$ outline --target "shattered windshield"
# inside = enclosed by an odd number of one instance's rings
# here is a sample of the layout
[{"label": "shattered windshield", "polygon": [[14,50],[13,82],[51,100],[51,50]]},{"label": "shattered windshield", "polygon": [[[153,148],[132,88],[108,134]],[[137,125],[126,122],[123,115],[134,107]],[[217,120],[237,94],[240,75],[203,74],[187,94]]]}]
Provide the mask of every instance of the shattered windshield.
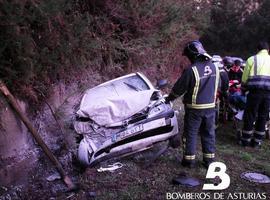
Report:
[{"label": "shattered windshield", "polygon": [[111,84],[117,92],[118,93],[122,93],[120,92],[128,90],[139,91],[148,90],[150,89],[148,85],[146,83],[140,76],[136,75],[135,75],[133,76],[132,76],[117,80],[113,81]]}]

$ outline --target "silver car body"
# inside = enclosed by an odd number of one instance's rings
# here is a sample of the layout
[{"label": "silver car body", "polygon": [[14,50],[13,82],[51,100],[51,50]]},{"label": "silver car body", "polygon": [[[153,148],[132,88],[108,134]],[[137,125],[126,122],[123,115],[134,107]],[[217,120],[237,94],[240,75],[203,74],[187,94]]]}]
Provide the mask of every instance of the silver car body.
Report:
[{"label": "silver car body", "polygon": [[174,137],[178,134],[178,125],[176,113],[172,108],[171,104],[166,104],[161,91],[155,89],[151,82],[141,73],[133,73],[107,82],[86,91],[82,99],[79,110],[76,112],[77,116],[74,125],[76,132],[84,136],[79,145],[78,154],[79,161],[83,164],[92,166],[102,161],[116,157],[120,157],[128,155],[150,148],[156,143],[167,140]]}]

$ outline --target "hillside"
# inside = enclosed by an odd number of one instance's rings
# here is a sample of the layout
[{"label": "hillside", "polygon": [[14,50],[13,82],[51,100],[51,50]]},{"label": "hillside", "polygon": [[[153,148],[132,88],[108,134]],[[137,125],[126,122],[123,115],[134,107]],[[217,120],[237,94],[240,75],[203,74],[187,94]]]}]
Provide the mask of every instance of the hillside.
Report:
[{"label": "hillside", "polygon": [[[270,41],[270,0],[112,0],[0,0],[0,78],[15,96],[24,113],[30,120],[52,152],[59,160],[66,171],[79,186],[80,190],[67,192],[62,180],[55,178],[56,170],[1,93],[0,98],[0,200],[63,199],[165,199],[168,192],[189,193],[193,192],[198,193],[202,192],[202,185],[205,181],[206,170],[200,162],[196,168],[191,170],[183,169],[181,165],[182,148],[169,149],[153,162],[150,157],[161,149],[165,144],[157,145],[151,150],[128,157],[101,163],[106,166],[114,161],[121,162],[124,166],[113,173],[107,172],[97,173],[98,166],[91,168],[84,168],[78,164],[77,156],[78,142],[82,138],[75,133],[73,123],[80,100],[85,90],[112,79],[126,74],[139,71],[146,75],[154,85],[161,79],[167,79],[169,83],[167,93],[189,62],[182,54],[184,45],[190,40],[199,39],[211,55],[218,54],[222,56],[238,56],[244,59],[256,52],[256,44],[262,39]],[[270,175],[269,154],[270,141],[266,139],[261,149],[243,148],[236,143],[236,129],[232,121],[222,124],[217,131],[217,160],[226,163],[231,180],[231,186],[224,193],[236,192],[251,193],[269,193],[269,184],[255,184],[242,179],[240,174],[247,171],[255,171]],[[199,179],[201,185],[195,188],[188,188],[171,184],[171,179],[179,174],[185,174]],[[183,130],[183,105],[179,98],[174,104],[174,109],[179,111],[178,121],[181,134]],[[132,85],[126,84],[126,88],[132,89]],[[202,156],[198,148],[198,154],[200,161]],[[47,180],[51,177],[56,180]]]},{"label": "hillside", "polygon": [[143,71],[154,80],[159,77],[167,77],[173,82],[187,62],[181,55],[183,45],[190,39],[201,39],[205,44],[206,48],[211,54],[232,55],[240,56],[245,58],[254,52],[257,41],[263,38],[269,39],[269,11],[270,5],[269,1],[257,0],[226,1],[216,0],[201,1],[197,0],[188,0],[184,2],[177,0],[126,1],[108,0],[100,1],[96,0],[52,1],[37,0],[9,1],[0,1],[0,14],[1,20],[0,39],[1,43],[0,58],[0,77],[18,97],[25,99],[29,102],[37,104],[41,102],[40,93],[49,95],[52,84],[63,81],[67,84],[80,81],[81,74],[93,74],[97,72],[107,79],[131,72],[138,71]]}]

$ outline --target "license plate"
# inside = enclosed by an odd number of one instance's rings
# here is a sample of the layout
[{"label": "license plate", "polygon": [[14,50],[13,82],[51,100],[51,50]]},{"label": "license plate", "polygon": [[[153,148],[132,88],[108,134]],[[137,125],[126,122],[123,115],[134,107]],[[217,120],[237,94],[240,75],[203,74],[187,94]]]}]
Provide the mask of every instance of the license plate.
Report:
[{"label": "license plate", "polygon": [[120,140],[130,135],[132,135],[136,133],[142,132],[143,130],[143,124],[139,124],[139,125],[133,127],[122,132],[117,133],[112,136],[112,142],[114,142],[118,140]]}]

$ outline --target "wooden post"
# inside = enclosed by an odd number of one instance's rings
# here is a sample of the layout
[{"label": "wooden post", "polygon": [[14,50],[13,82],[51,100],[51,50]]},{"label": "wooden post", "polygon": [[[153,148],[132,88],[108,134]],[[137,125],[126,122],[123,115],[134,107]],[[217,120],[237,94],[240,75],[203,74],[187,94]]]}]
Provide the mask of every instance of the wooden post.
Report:
[{"label": "wooden post", "polygon": [[50,160],[56,167],[61,176],[63,180],[67,186],[69,190],[72,190],[76,189],[76,185],[73,183],[64,170],[61,164],[53,154],[40,136],[37,131],[31,123],[29,119],[25,116],[21,110],[20,106],[19,106],[14,97],[10,92],[2,80],[0,80],[0,90],[3,94],[12,107],[28,129],[36,141]]}]

